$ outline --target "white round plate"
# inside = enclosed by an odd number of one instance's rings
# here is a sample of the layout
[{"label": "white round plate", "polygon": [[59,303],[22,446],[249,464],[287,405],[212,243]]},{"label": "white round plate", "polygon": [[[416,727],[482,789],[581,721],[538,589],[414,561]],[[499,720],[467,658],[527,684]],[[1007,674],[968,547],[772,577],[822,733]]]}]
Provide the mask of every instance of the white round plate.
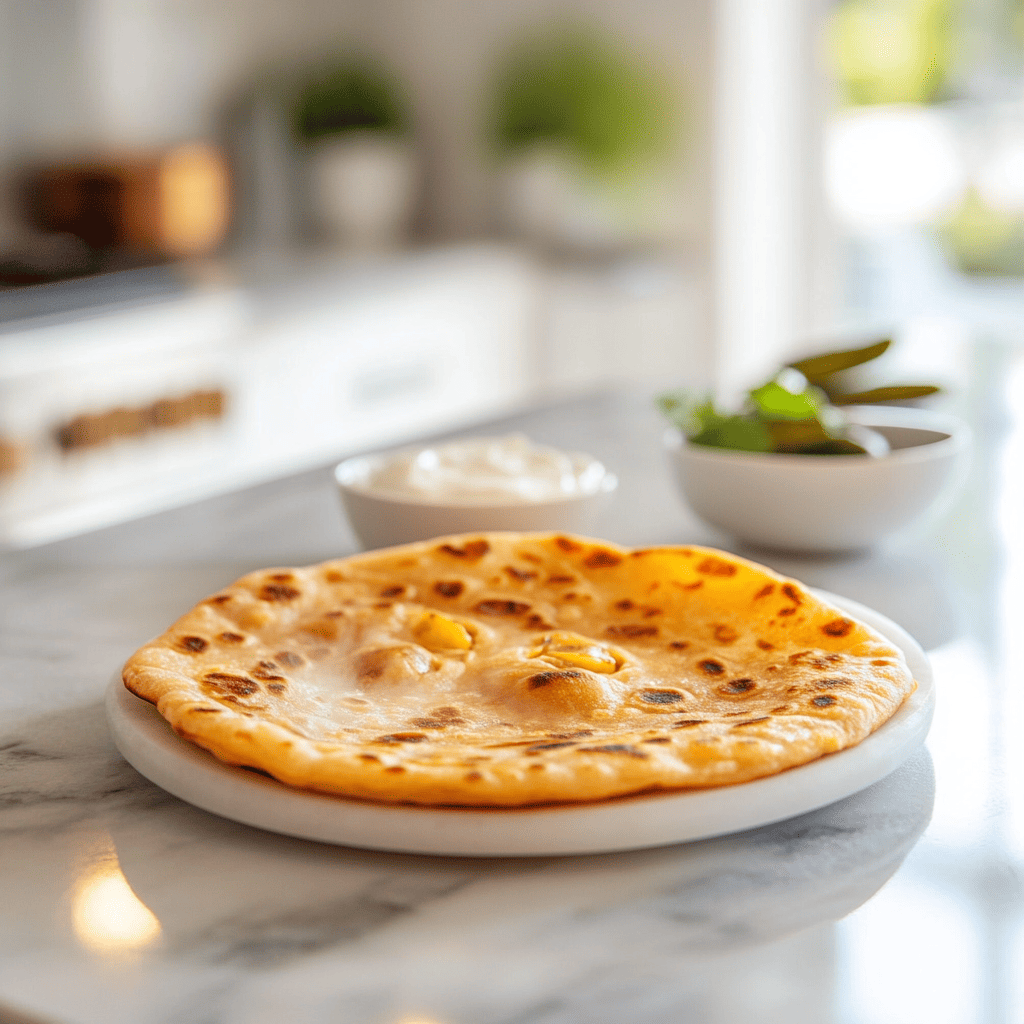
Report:
[{"label": "white round plate", "polygon": [[817,809],[859,791],[888,775],[923,743],[932,719],[935,699],[930,665],[920,646],[893,621],[853,601],[817,592],[878,631],[903,651],[919,686],[889,721],[857,746],[763,779],[732,786],[620,799],[594,804],[506,810],[435,808],[374,804],[294,789],[263,775],[222,763],[203,749],[177,736],[153,706],[130,693],[116,674],[107,690],[106,709],[114,741],[126,760],[148,779],[180,799],[225,818],[284,834],[341,845],[399,852],[459,856],[517,856],[587,854],[653,847],[713,837],[768,824]]}]

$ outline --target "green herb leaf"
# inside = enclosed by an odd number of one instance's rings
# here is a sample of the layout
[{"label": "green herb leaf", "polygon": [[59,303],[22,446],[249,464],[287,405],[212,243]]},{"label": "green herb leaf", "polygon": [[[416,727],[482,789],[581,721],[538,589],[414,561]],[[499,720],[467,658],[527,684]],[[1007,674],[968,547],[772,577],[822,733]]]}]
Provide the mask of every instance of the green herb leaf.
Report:
[{"label": "green herb leaf", "polygon": [[810,420],[817,421],[819,412],[823,402],[823,397],[818,389],[807,387],[797,393],[792,392],[776,380],[768,383],[750,392],[750,397],[758,413],[767,420]]},{"label": "green herb leaf", "polygon": [[820,383],[834,373],[868,362],[881,356],[891,345],[891,339],[884,339],[865,347],[839,351],[810,357],[790,363],[789,366],[800,371],[811,383]]},{"label": "green herb leaf", "polygon": [[738,415],[722,416],[716,413],[712,416],[706,417],[703,429],[693,435],[687,435],[691,443],[714,447],[754,452],[768,452],[772,450],[770,434],[765,424],[754,417]]},{"label": "green herb leaf", "polygon": [[904,385],[902,386],[884,386],[860,392],[836,394],[833,399],[834,404],[842,406],[857,404],[872,404],[891,401],[902,401],[919,398],[937,393],[942,389],[933,385]]}]

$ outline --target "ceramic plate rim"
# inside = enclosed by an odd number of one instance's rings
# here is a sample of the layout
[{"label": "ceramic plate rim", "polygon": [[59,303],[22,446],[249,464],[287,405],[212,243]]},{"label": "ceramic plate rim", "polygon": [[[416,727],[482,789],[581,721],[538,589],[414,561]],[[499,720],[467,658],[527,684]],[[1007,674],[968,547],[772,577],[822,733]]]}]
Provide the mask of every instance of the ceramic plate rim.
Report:
[{"label": "ceramic plate rim", "polygon": [[927,656],[910,634],[879,612],[825,591],[813,591],[878,630],[904,652],[918,686],[888,722],[856,746],[766,778],[732,786],[633,797],[594,804],[517,809],[432,808],[376,804],[293,789],[270,778],[220,762],[208,752],[174,734],[154,706],[130,693],[116,672],[106,691],[107,716],[116,748],[140,774],[178,798],[221,817],[282,834],[339,845],[396,852],[454,856],[542,856],[602,853],[690,842],[762,826],[820,808],[852,794],[887,776],[925,741],[934,708],[934,684]]}]

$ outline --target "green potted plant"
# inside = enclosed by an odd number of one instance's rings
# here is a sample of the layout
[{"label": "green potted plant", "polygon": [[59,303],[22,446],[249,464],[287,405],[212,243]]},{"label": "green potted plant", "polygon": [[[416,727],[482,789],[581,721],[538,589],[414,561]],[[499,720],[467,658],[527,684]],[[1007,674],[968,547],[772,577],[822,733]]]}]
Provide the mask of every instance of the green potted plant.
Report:
[{"label": "green potted plant", "polygon": [[406,232],[415,197],[416,171],[412,148],[409,142],[409,117],[396,84],[380,66],[364,58],[350,57],[321,67],[308,76],[299,91],[294,110],[294,132],[308,150],[311,193],[315,215],[323,232],[333,241],[358,249],[386,249],[398,243]]},{"label": "green potted plant", "polygon": [[551,245],[593,249],[635,240],[664,211],[658,210],[676,121],[670,90],[664,81],[615,39],[590,27],[560,26],[522,40],[511,49],[493,81],[493,147],[504,171],[503,196],[507,226],[533,240]]}]

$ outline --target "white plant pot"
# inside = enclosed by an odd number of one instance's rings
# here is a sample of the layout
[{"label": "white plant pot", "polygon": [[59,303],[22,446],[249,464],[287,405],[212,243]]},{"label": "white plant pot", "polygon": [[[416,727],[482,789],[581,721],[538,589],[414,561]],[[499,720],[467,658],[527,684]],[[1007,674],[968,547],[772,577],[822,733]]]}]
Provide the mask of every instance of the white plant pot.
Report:
[{"label": "white plant pot", "polygon": [[408,230],[416,194],[416,169],[412,147],[402,139],[384,134],[351,132],[319,142],[311,149],[309,163],[311,194],[315,218],[322,232],[331,241],[351,249],[372,251],[394,248],[404,241]]},{"label": "white plant pot", "polygon": [[511,161],[504,169],[501,196],[504,226],[514,235],[542,248],[591,254],[598,254],[630,248],[652,240],[660,232],[651,228],[656,224],[666,227],[670,220],[663,206],[666,197],[663,184],[653,178],[628,184],[600,180],[586,174],[572,158],[557,148],[538,147]]}]

